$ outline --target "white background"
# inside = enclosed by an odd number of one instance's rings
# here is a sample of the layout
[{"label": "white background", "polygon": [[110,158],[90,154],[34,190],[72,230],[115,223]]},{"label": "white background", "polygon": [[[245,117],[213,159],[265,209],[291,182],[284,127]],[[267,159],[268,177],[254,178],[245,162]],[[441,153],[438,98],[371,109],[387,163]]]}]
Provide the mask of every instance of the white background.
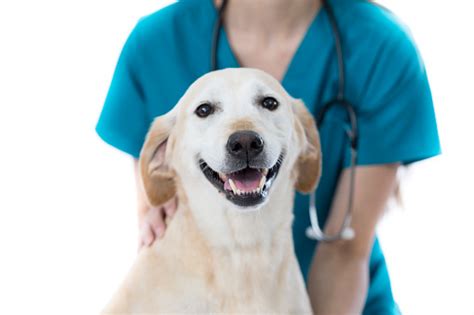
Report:
[{"label": "white background", "polygon": [[[94,314],[101,309],[129,267],[136,253],[136,226],[134,181],[131,158],[99,141],[94,129],[122,45],[138,18],[172,1],[83,0],[79,1],[31,1],[0,1],[0,314]],[[473,128],[474,52],[473,38],[474,24],[469,1],[386,0],[382,2],[410,26],[426,63],[433,92],[443,150],[443,156],[415,165],[404,177],[403,191],[405,208],[390,210],[378,228],[391,273],[395,296],[405,314],[474,314],[473,229],[474,210],[473,193]]]}]

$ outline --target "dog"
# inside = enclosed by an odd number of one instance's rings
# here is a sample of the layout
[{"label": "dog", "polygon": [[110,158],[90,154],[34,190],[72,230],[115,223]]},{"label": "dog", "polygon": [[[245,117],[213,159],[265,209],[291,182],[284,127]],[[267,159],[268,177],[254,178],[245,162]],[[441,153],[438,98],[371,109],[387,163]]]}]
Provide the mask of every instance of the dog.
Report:
[{"label": "dog", "polygon": [[171,111],[155,119],[150,129],[141,152],[139,163],[141,179],[149,202],[152,206],[159,206],[176,195],[179,201],[176,213],[169,223],[164,237],[141,251],[127,277],[106,308],[103,314],[221,313],[234,314],[253,313],[308,314],[312,312],[304,281],[295,256],[291,228],[293,217],[292,208],[295,189],[306,194],[314,190],[319,180],[321,168],[321,157],[319,137],[313,118],[300,100],[292,98],[274,78],[262,71],[248,68],[229,68],[208,73],[194,82]]}]

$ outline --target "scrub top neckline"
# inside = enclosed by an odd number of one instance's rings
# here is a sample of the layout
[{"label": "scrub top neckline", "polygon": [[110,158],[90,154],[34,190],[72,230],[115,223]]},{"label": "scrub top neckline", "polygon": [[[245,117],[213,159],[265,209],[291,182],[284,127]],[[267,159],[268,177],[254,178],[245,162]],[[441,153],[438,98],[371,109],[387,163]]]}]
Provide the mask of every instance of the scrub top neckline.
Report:
[{"label": "scrub top neckline", "polygon": [[[287,82],[291,82],[293,77],[293,73],[297,73],[296,69],[306,68],[311,60],[311,59],[304,61],[309,56],[316,56],[316,51],[313,52],[311,48],[315,48],[315,41],[319,36],[316,31],[320,29],[320,25],[322,18],[321,16],[325,8],[321,5],[306,30],[304,35],[289,62],[280,83],[285,87]],[[221,64],[227,67],[242,67],[237,58],[231,46],[224,26],[222,26],[219,35],[219,41],[217,49],[217,65]],[[208,3],[212,10],[214,16],[214,20],[217,19],[218,11],[214,4],[214,0],[207,0]]]}]

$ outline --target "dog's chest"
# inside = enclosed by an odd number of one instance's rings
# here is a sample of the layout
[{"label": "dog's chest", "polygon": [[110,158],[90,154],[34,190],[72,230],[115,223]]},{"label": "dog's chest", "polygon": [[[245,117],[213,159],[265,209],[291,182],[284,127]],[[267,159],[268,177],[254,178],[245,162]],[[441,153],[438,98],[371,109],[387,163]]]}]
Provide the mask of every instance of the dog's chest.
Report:
[{"label": "dog's chest", "polygon": [[231,313],[247,313],[280,312],[288,310],[288,304],[286,300],[290,297],[285,296],[285,290],[288,284],[288,268],[280,263],[272,264],[269,260],[269,256],[265,257],[260,254],[256,254],[252,253],[247,256],[240,253],[237,260],[233,257],[229,256],[221,256],[214,268],[206,284],[209,294],[209,305],[211,311]]}]

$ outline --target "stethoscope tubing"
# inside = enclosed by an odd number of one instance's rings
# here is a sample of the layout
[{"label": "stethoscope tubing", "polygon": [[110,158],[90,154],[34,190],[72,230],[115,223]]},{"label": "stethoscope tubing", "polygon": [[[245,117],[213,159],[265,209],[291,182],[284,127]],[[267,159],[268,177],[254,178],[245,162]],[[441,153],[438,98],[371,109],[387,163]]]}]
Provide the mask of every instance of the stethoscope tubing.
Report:
[{"label": "stethoscope tubing", "polygon": [[[311,239],[323,242],[331,242],[339,240],[350,240],[354,238],[355,234],[354,230],[350,227],[352,219],[354,199],[355,177],[357,160],[358,138],[358,125],[357,116],[354,107],[345,97],[345,72],[342,43],[339,29],[335,15],[332,7],[327,0],[323,0],[322,4],[327,13],[334,38],[334,43],[336,51],[338,68],[338,89],[337,96],[332,100],[325,103],[317,116],[316,123],[318,128],[322,126],[326,112],[334,106],[338,106],[342,107],[346,110],[351,127],[351,131],[346,132],[350,140],[351,158],[350,183],[350,189],[348,199],[348,204],[343,222],[337,234],[331,235],[324,233],[320,227],[317,214],[316,203],[315,190],[310,193],[310,202],[309,209],[310,225],[306,230],[306,236]],[[218,69],[217,58],[217,54],[220,32],[223,22],[223,14],[228,4],[228,0],[223,0],[221,6],[218,10],[217,18],[213,30],[210,65],[211,72]]]}]

